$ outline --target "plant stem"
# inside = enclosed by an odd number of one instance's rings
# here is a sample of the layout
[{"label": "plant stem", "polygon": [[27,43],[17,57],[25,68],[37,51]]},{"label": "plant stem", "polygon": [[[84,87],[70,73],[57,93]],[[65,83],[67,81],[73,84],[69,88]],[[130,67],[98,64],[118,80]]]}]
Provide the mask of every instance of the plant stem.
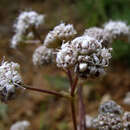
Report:
[{"label": "plant stem", "polygon": [[68,69],[67,68],[67,72],[66,72],[68,76],[71,86],[72,86],[73,82],[71,71]]},{"label": "plant stem", "polygon": [[72,118],[73,122],[74,130],[77,130],[77,124],[76,117],[75,104],[75,96],[74,92],[75,94],[75,89],[77,85],[78,81],[78,79],[77,74],[74,81],[71,85],[71,83],[70,81],[71,86],[71,90],[70,94],[72,98],[70,101],[71,107]]},{"label": "plant stem", "polygon": [[80,85],[78,92],[79,100],[79,130],[86,130],[85,119],[85,106],[83,102],[83,95],[82,91],[83,93],[83,89]]},{"label": "plant stem", "polygon": [[20,85],[15,83],[16,86],[25,88],[26,89],[38,92],[49,94],[61,97],[63,97],[65,96],[61,93],[60,93],[53,91],[41,89],[32,87],[25,85]]},{"label": "plant stem", "polygon": [[75,106],[74,99],[72,99],[70,103],[71,103],[71,108],[72,118],[73,122],[74,130],[77,130],[77,124],[76,117]]},{"label": "plant stem", "polygon": [[75,91],[75,89],[77,85],[78,81],[78,76],[76,75],[74,82],[71,87],[71,95],[73,98]]}]

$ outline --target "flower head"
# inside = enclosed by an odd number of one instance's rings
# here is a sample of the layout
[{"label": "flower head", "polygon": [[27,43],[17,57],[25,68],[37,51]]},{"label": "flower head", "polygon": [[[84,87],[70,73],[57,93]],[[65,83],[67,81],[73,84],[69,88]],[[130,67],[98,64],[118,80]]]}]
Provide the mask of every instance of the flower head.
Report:
[{"label": "flower head", "polygon": [[72,67],[73,67],[74,73],[75,71],[78,75],[78,76],[83,78],[99,76],[104,74],[105,72],[104,68],[105,69],[109,64],[109,60],[111,59],[111,52],[110,54],[111,48],[106,49],[108,48],[102,47],[101,41],[100,43],[98,40],[87,35],[84,36],[78,37],[71,41],[72,42],[63,43],[60,50],[58,51],[56,60],[58,68],[59,67],[65,68]]},{"label": "flower head", "polygon": [[76,38],[72,41],[72,45],[78,53],[77,64],[75,66],[75,71],[79,76],[83,78],[94,77],[95,77],[106,74],[104,69],[109,65],[109,61],[111,58],[111,52],[110,54],[111,48],[108,48],[102,47],[101,41],[98,41],[98,40],[87,35],[84,36]]},{"label": "flower head", "polygon": [[34,52],[33,57],[32,61],[33,59],[33,64],[36,65],[40,66],[43,65],[52,63],[53,59],[53,50],[45,47],[46,46],[41,45],[43,46],[39,46]]},{"label": "flower head", "polygon": [[17,88],[15,84],[20,84],[22,83],[22,79],[19,73],[20,66],[19,65],[19,64],[12,62],[2,62],[2,64],[0,66],[0,92],[4,99],[5,100],[6,100],[11,97],[13,93],[14,95],[16,88]]},{"label": "flower head", "polygon": [[104,25],[104,30],[110,32],[111,33],[113,38],[115,39],[119,37],[126,36],[130,35],[129,34],[129,28],[125,22],[119,21],[110,21]]},{"label": "flower head", "polygon": [[75,35],[77,33],[72,24],[69,24],[65,25],[65,23],[62,23],[60,24],[55,27],[54,28],[53,30],[49,32],[44,41],[44,45],[50,48],[56,48],[60,46],[61,46],[63,40],[67,41],[72,39]]},{"label": "flower head", "polygon": [[122,118],[121,117],[123,113],[123,111],[121,107],[122,106],[120,106],[113,101],[111,100],[109,101],[108,101],[100,105],[99,109],[99,113],[97,117],[94,120],[93,118],[93,123],[92,123],[94,128],[98,128],[100,130],[122,130],[123,126]]},{"label": "flower head", "polygon": [[20,43],[24,41],[24,39],[28,33],[30,33],[29,31],[32,27],[37,29],[44,21],[44,17],[46,16],[36,13],[38,12],[32,11],[28,11],[23,12],[18,16],[17,21],[14,25],[15,33],[15,34],[12,39],[11,42],[11,46],[12,48],[16,48]]}]

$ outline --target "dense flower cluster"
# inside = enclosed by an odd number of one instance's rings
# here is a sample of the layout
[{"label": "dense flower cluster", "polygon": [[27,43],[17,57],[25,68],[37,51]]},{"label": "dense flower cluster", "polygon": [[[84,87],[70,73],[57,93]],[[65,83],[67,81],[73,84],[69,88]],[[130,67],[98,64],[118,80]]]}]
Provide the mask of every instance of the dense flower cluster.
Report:
[{"label": "dense flower cluster", "polygon": [[78,37],[73,40],[72,41],[65,44],[63,43],[62,47],[61,48],[57,54],[57,60],[56,60],[58,67],[67,68],[71,66],[73,66],[75,72],[81,77],[85,78],[93,76],[97,76],[101,75],[105,73],[104,68],[108,66],[109,62],[109,61],[111,58],[111,52],[110,54],[111,49],[109,47],[109,49],[102,47],[102,46],[101,42],[100,42],[94,38],[91,37],[87,35],[79,37]]},{"label": "dense flower cluster", "polygon": [[34,28],[38,28],[40,24],[41,25],[44,21],[44,15],[41,15],[37,13],[34,11],[28,11],[30,12],[24,11],[26,12],[23,12],[18,16],[17,21],[14,25],[15,30],[15,34],[12,39],[11,42],[11,46],[12,48],[16,48],[17,47],[19,43],[23,42],[26,37],[27,34],[30,33],[30,29],[33,27]]},{"label": "dense flower cluster", "polygon": [[91,27],[93,28],[86,29],[84,33],[84,35],[87,35],[96,39],[99,41],[101,41],[103,46],[107,47],[111,42],[112,44],[112,37],[111,33],[110,33],[107,31],[101,28],[95,27]]},{"label": "dense flower cluster", "polygon": [[3,100],[7,100],[11,95],[12,97],[12,94],[14,94],[16,87],[15,83],[19,84],[22,83],[22,79],[19,73],[20,66],[19,65],[19,64],[12,62],[2,62],[2,64],[0,66],[0,93],[3,99]]},{"label": "dense flower cluster", "polygon": [[69,24],[65,25],[65,23],[62,23],[60,24],[55,27],[54,28],[53,30],[48,33],[44,41],[44,45],[50,48],[56,48],[60,46],[61,46],[63,40],[67,41],[72,39],[77,33],[72,24]]},{"label": "dense flower cluster", "polygon": [[129,130],[130,128],[130,112],[123,112],[123,111],[120,105],[116,104],[115,102],[110,100],[111,101],[108,101],[103,104],[101,104],[101,106],[99,108],[99,113],[97,117],[92,120],[91,125],[92,123],[91,129],[92,127],[94,128],[98,128],[100,130]]},{"label": "dense flower cluster", "polygon": [[33,58],[33,64],[35,65],[42,66],[40,65],[50,64],[52,62],[53,58],[53,50],[45,47],[43,44],[42,46],[40,46],[34,51]]},{"label": "dense flower cluster", "polygon": [[128,36],[129,34],[129,28],[125,22],[119,21],[110,21],[104,25],[104,30],[105,30],[111,33],[113,38],[116,39],[117,37],[124,36]]},{"label": "dense flower cluster", "polygon": [[22,121],[19,121],[12,125],[10,129],[11,130],[29,130],[30,122],[26,121],[26,120]]}]

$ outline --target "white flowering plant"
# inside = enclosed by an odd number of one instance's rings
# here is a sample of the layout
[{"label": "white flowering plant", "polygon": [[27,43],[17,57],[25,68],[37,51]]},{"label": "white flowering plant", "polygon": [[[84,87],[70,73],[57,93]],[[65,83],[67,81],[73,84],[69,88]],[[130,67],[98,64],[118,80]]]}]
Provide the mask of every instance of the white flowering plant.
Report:
[{"label": "white flowering plant", "polygon": [[[107,67],[108,67],[111,59],[112,58],[111,53],[112,49],[111,44],[114,40],[119,39],[124,40],[128,40],[130,32],[129,26],[125,22],[119,21],[111,21],[105,24],[103,28],[94,27],[86,29],[83,35],[77,36],[78,32],[74,28],[72,24],[61,23],[48,33],[44,41],[38,31],[40,25],[44,23],[45,15],[39,14],[34,11],[26,11],[21,13],[18,17],[14,26],[15,34],[12,39],[10,46],[16,49],[22,45],[29,45],[26,43],[37,43],[40,45],[36,49],[33,54],[32,59],[34,65],[39,67],[43,67],[50,64],[56,65],[59,68],[66,73],[70,83],[70,89],[66,92],[59,92],[41,89],[32,87],[25,85],[23,81],[19,72],[20,67],[17,63],[11,62],[3,61],[0,66],[0,90],[2,99],[5,101],[9,100],[16,90],[22,88],[43,93],[54,95],[60,97],[66,98],[70,103],[72,115],[74,130],[86,130],[85,119],[85,109],[83,101],[82,89],[80,81],[85,80],[89,78],[97,78],[105,75]],[[77,102],[76,97],[79,98],[78,102],[79,106],[79,123],[77,123],[76,107],[75,103]],[[108,115],[103,118],[109,117],[114,119],[114,115]],[[100,128],[97,121],[97,128],[101,129]],[[107,130],[105,127],[101,130]],[[99,118],[100,121],[100,115]]]}]

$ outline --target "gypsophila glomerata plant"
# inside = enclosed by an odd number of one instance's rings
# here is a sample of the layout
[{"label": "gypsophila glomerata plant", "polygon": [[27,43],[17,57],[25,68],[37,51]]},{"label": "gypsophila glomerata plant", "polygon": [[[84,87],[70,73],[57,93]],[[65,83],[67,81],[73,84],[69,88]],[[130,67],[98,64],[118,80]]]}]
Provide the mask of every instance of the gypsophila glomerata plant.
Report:
[{"label": "gypsophila glomerata plant", "polygon": [[[97,78],[106,74],[106,70],[110,63],[110,59],[112,58],[111,53],[112,49],[111,44],[113,41],[118,39],[127,41],[130,33],[130,28],[125,22],[119,21],[109,21],[108,23],[104,24],[103,28],[95,27],[89,28],[84,31],[83,35],[79,36],[77,32],[72,24],[61,23],[55,27],[46,35],[45,40],[40,36],[39,28],[44,22],[45,15],[39,14],[34,11],[24,11],[26,12],[21,12],[16,21],[14,25],[14,31],[15,33],[11,41],[10,46],[14,49],[18,49],[24,45],[25,47],[32,43],[36,43],[40,46],[34,51],[32,58],[33,64],[38,67],[44,67],[50,64],[55,65],[66,73],[68,78],[70,82],[70,89],[66,92],[59,92],[41,89],[36,88],[25,85],[23,81],[19,72],[19,64],[12,62],[2,61],[0,68],[0,90],[2,98],[5,102],[9,100],[13,94],[14,95],[16,90],[22,88],[30,90],[54,95],[60,97],[66,98],[70,103],[74,130],[84,130],[87,128],[85,124],[85,109],[83,102],[82,87],[79,87],[78,82],[82,79],[86,80],[89,78]],[[100,130],[115,130],[119,129],[124,128],[124,130],[129,130],[129,112],[123,115],[125,115],[122,120],[126,120],[122,126],[122,121],[120,117],[122,113],[121,107],[114,102],[110,101],[102,105],[99,109],[99,113],[98,117],[94,121],[94,127]],[[77,125],[77,118],[75,106],[76,98],[77,94],[79,99],[78,101],[79,107],[79,115],[80,119]],[[87,118],[86,119],[90,119],[89,122],[93,119]]]}]

